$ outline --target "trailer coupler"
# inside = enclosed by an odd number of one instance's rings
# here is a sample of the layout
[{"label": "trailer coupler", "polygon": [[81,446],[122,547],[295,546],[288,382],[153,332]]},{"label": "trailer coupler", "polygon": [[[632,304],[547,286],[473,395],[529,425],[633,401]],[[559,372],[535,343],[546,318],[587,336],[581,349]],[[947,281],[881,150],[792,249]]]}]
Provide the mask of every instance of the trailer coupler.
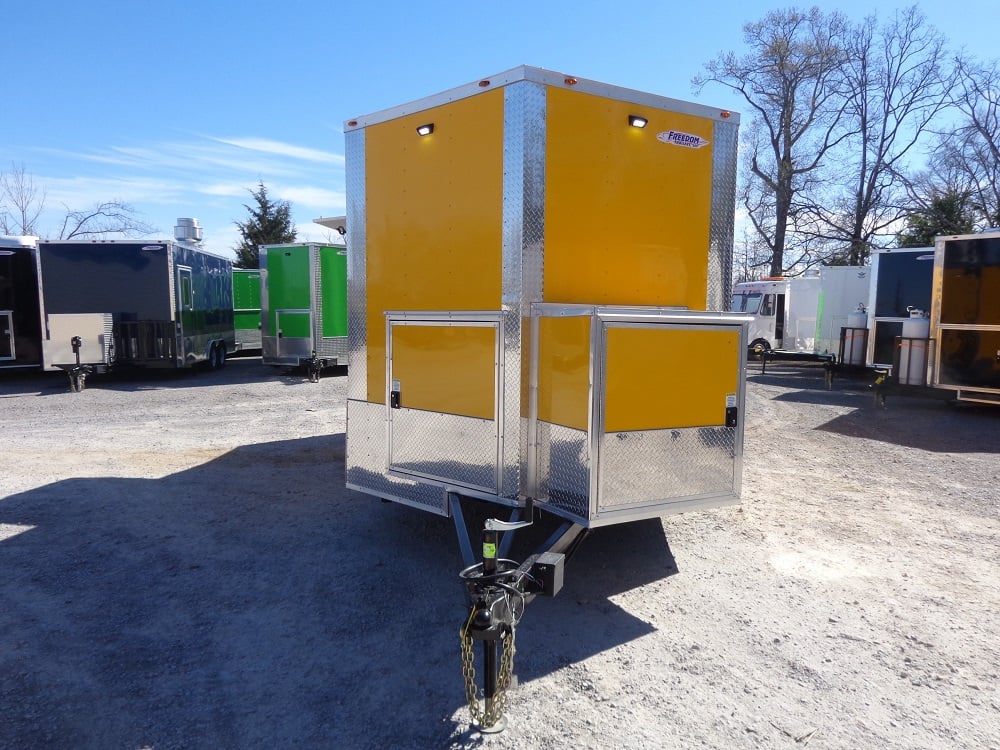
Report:
[{"label": "trailer coupler", "polygon": [[[562,588],[565,554],[548,551],[533,555],[520,565],[514,561],[497,557],[497,534],[501,531],[511,531],[530,525],[531,521],[521,522],[504,522],[488,518],[482,535],[482,561],[462,570],[460,575],[471,603],[470,613],[460,631],[463,673],[466,694],[474,726],[484,733],[500,733],[506,726],[505,707],[513,673],[514,639],[516,627],[528,603],[537,595],[554,596]],[[481,641],[483,648],[483,704],[480,708],[473,647],[476,641]]]}]

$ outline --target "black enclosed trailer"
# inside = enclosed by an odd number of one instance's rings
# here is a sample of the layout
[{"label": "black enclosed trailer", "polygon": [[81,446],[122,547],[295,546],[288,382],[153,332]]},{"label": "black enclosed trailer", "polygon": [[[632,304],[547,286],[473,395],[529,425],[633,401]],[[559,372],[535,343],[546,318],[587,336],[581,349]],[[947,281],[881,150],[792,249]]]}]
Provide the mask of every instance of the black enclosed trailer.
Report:
[{"label": "black enclosed trailer", "polygon": [[904,329],[916,318],[929,316],[931,308],[935,253],[935,247],[874,250],[871,255],[872,288],[868,308],[869,331],[866,363],[869,367],[893,369],[899,346],[897,339],[904,336]]},{"label": "black enclosed trailer", "polygon": [[39,368],[42,364],[42,319],[43,315],[37,242],[37,238],[32,236],[1,236],[0,241],[0,368]]},{"label": "black enclosed trailer", "polygon": [[[883,353],[878,355],[879,335],[875,335],[873,365],[883,371],[876,383],[876,394],[883,402],[887,393],[933,396],[950,400],[1000,405],[1000,230],[993,229],[977,234],[936,237],[932,274],[927,270],[928,248],[917,251],[895,288],[897,307],[892,310],[874,303],[876,318],[887,310],[899,315],[909,307],[910,318],[902,318],[898,334],[888,330],[882,338],[884,342],[893,339],[892,349],[883,343]],[[879,255],[880,268],[889,256]],[[929,317],[924,315],[929,301]]]},{"label": "black enclosed trailer", "polygon": [[[59,337],[72,339],[73,323],[98,329],[106,326],[104,353],[92,348],[92,363],[117,367],[184,368],[202,364],[218,368],[235,349],[231,260],[205,252],[192,243],[177,241],[42,241],[39,250],[46,323],[50,339],[56,322],[70,321],[71,325],[61,325]],[[46,361],[46,369],[59,368],[66,363]]]}]

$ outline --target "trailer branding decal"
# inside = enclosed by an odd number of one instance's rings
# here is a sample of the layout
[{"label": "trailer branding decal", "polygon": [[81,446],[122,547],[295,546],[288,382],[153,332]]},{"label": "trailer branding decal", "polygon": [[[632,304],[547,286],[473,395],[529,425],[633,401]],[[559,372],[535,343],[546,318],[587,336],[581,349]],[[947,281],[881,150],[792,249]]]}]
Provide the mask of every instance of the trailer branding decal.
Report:
[{"label": "trailer branding decal", "polygon": [[708,145],[710,141],[697,135],[673,130],[661,132],[657,134],[657,139],[662,142],[667,144],[671,144],[688,148],[698,149]]}]

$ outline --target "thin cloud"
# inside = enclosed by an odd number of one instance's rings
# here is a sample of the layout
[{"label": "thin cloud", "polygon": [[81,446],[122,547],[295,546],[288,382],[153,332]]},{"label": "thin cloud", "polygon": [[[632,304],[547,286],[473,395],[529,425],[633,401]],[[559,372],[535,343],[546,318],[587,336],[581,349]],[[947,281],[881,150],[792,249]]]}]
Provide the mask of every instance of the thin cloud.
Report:
[{"label": "thin cloud", "polygon": [[245,206],[252,203],[251,192],[263,181],[272,197],[289,201],[303,237],[318,239],[308,220],[317,215],[335,215],[344,212],[344,158],[341,154],[261,137],[218,137],[197,133],[179,140],[121,143],[102,148],[66,149],[32,148],[34,157],[27,166],[46,190],[46,206],[39,229],[44,233],[58,231],[65,210],[86,208],[100,201],[115,199],[131,204],[143,220],[159,228],[156,236],[169,235],[177,217],[198,217],[205,229],[205,248],[228,255],[234,243],[233,221],[244,216]]},{"label": "thin cloud", "polygon": [[288,157],[310,162],[343,164],[345,159],[343,155],[262,138],[245,137],[243,138],[213,138],[217,142],[243,149],[284,157]]},{"label": "thin cloud", "polygon": [[273,193],[283,200],[287,200],[293,204],[322,209],[326,214],[337,213],[334,209],[341,210],[346,206],[346,193],[327,189],[305,186],[276,186]]}]

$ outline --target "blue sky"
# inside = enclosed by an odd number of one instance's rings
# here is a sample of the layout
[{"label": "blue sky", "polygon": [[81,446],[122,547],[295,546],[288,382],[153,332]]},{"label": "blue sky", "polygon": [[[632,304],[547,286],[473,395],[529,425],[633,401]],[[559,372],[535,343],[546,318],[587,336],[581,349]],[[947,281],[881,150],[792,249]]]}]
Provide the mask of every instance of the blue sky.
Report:
[{"label": "blue sky", "polygon": [[[170,237],[177,217],[198,217],[204,229],[206,249],[231,257],[238,238],[233,221],[245,218],[250,189],[263,180],[272,197],[290,200],[301,239],[324,240],[330,234],[311,219],[345,212],[343,121],[417,99],[524,64],[666,96],[742,111],[743,104],[721,87],[708,87],[700,96],[693,95],[690,79],[721,51],[742,50],[741,25],[787,3],[723,0],[711,2],[559,2],[507,3],[298,0],[267,4],[216,0],[90,0],[14,0],[4,8],[3,114],[0,118],[0,169],[22,164],[46,194],[47,210],[40,223],[41,235],[56,233],[65,207],[82,210],[101,200],[122,199],[132,204],[144,221],[157,227],[156,237]],[[995,57],[997,0],[924,0],[919,7],[952,44],[985,58]],[[815,3],[860,21],[875,5],[858,0]],[[908,4],[878,4],[880,16]]]}]

